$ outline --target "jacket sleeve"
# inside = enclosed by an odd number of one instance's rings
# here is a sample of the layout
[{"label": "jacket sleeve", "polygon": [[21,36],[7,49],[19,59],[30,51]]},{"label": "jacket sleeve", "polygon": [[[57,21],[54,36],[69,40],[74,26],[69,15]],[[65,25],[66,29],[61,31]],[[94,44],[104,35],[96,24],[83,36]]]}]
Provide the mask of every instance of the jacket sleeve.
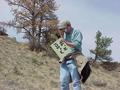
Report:
[{"label": "jacket sleeve", "polygon": [[74,35],[73,41],[71,41],[75,44],[75,48],[80,49],[81,49],[82,41],[83,37],[81,32],[76,32]]}]

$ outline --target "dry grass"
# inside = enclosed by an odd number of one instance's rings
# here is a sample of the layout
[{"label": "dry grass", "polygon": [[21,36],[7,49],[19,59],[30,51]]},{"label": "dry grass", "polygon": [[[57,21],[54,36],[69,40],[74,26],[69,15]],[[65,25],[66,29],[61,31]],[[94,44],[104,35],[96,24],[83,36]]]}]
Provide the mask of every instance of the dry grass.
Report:
[{"label": "dry grass", "polygon": [[102,62],[101,66],[105,69],[109,71],[111,71],[115,70],[119,67],[119,63],[115,62]]},{"label": "dry grass", "polygon": [[[58,90],[60,89],[59,74],[59,64],[57,60],[53,58],[46,56],[45,57],[42,52],[38,54],[34,52],[29,51],[27,46],[24,44],[19,43],[7,37],[0,37],[0,90]],[[97,67],[97,65],[94,67],[92,67],[92,73],[90,77],[87,82],[83,85],[82,86],[83,90],[120,90],[120,74],[119,70],[113,71],[108,71],[99,66],[99,68],[95,68]]]}]

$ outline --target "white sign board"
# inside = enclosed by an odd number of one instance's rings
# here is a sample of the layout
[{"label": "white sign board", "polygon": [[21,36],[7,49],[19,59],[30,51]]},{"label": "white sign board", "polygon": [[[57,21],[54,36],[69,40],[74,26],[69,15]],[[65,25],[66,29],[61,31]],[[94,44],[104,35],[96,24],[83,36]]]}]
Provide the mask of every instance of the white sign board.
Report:
[{"label": "white sign board", "polygon": [[60,60],[64,59],[64,57],[68,55],[70,52],[71,54],[71,46],[70,48],[67,44],[66,46],[66,43],[62,41],[62,38],[61,38],[57,40],[52,44],[51,45],[51,46],[54,51],[58,56],[60,59]]}]

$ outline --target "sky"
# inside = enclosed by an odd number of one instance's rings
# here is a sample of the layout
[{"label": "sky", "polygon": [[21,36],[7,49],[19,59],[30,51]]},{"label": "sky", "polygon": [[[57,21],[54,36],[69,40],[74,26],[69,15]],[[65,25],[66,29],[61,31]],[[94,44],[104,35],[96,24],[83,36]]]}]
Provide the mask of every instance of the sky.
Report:
[{"label": "sky", "polygon": [[[66,20],[70,20],[73,27],[80,30],[82,32],[83,36],[83,44],[82,46],[84,55],[87,56],[87,57],[92,55],[89,51],[90,49],[94,49],[95,47],[95,37],[96,33],[98,30],[102,32],[103,36],[113,37],[113,42],[109,48],[112,49],[112,57],[115,61],[119,61],[120,63],[120,39],[119,41],[120,37],[120,0],[56,0],[56,3],[58,7],[58,10],[55,12],[58,17],[59,20],[61,21]],[[4,21],[9,20],[12,18],[12,14],[10,12],[10,8],[4,0],[0,0],[0,13],[1,11],[0,17],[0,21]],[[10,29],[8,32],[12,38],[12,36],[16,36],[18,41],[22,41],[21,36],[23,35],[14,33],[14,32],[15,31]]]}]

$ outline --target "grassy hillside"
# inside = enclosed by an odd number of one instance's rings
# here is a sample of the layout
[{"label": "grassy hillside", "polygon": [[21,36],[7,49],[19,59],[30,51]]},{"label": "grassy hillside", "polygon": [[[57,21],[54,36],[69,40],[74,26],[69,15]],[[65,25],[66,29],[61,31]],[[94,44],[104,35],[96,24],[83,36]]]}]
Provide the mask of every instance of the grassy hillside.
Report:
[{"label": "grassy hillside", "polygon": [[[40,53],[38,54],[34,52],[29,51],[27,45],[19,43],[14,40],[7,37],[0,36],[0,90],[60,90],[59,73],[59,63],[53,58],[43,55],[43,53]],[[83,85],[82,86],[83,90],[120,90],[120,67],[119,67],[113,71],[109,71],[104,69],[98,64],[99,65],[94,65],[94,68],[92,65],[92,73],[90,77],[87,82]]]}]

